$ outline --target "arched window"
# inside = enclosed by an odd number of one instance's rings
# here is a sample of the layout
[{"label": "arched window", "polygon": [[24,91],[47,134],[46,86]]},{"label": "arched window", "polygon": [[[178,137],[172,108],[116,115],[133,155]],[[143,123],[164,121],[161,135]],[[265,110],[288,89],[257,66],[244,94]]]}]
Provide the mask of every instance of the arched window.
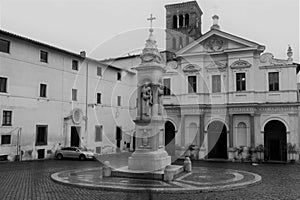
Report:
[{"label": "arched window", "polygon": [[247,146],[247,127],[245,123],[244,122],[240,122],[237,126],[237,141],[236,139],[237,143],[237,146]]},{"label": "arched window", "polygon": [[179,15],[179,28],[182,28],[183,26],[184,20],[183,19],[183,15]]},{"label": "arched window", "polygon": [[182,37],[179,37],[179,48],[182,48],[183,46],[183,41]]},{"label": "arched window", "polygon": [[179,28],[177,26],[177,16],[175,14],[173,17],[173,28],[175,29]]},{"label": "arched window", "polygon": [[188,144],[193,144],[197,145],[196,144],[197,137],[196,139],[197,133],[197,124],[195,123],[191,123],[189,126],[188,134],[187,137],[188,137],[186,141],[187,141]]},{"label": "arched window", "polygon": [[188,27],[189,25],[189,14],[185,14],[185,27]]},{"label": "arched window", "polygon": [[172,41],[173,50],[174,49],[176,49],[176,38],[174,37]]}]

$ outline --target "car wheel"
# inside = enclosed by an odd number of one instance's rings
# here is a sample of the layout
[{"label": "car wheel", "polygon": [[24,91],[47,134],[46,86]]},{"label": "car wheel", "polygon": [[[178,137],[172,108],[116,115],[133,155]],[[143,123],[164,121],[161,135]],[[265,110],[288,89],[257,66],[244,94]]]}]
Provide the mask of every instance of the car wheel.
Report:
[{"label": "car wheel", "polygon": [[84,155],[80,155],[79,158],[79,160],[83,161],[84,159],[85,161],[85,156]]},{"label": "car wheel", "polygon": [[62,154],[58,154],[57,157],[57,159],[61,160],[63,157],[63,155]]}]

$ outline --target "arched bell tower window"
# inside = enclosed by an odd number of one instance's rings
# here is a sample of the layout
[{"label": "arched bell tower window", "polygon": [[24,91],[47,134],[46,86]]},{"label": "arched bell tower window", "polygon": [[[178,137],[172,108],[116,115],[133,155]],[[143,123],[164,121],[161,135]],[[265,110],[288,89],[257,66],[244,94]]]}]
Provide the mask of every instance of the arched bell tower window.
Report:
[{"label": "arched bell tower window", "polygon": [[183,26],[184,21],[183,16],[184,15],[179,15],[179,28],[182,28]]},{"label": "arched bell tower window", "polygon": [[173,38],[172,43],[173,49],[176,49],[176,38]]},{"label": "arched bell tower window", "polygon": [[173,17],[173,28],[176,29],[177,29],[177,16],[175,14]]},{"label": "arched bell tower window", "polygon": [[189,14],[185,14],[185,27],[188,27],[189,25]]}]

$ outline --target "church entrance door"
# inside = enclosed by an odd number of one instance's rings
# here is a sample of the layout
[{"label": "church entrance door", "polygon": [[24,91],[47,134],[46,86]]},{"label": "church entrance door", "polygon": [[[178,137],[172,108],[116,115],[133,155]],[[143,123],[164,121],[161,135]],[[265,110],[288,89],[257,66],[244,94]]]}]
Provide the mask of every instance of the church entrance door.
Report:
[{"label": "church entrance door", "polygon": [[170,156],[175,156],[175,128],[172,122],[168,121],[165,124],[165,149]]},{"label": "church entrance door", "polygon": [[287,145],[286,129],[285,125],[281,122],[277,120],[272,120],[265,125],[264,130],[264,136],[265,156],[264,154],[265,160],[276,161],[287,161],[287,152],[286,143]]},{"label": "church entrance door", "polygon": [[216,122],[212,122],[208,127],[208,156],[206,156],[210,159],[228,159],[227,150],[227,131],[226,127],[223,123],[219,121],[214,121]]},{"label": "church entrance door", "polygon": [[72,126],[71,129],[71,133],[70,146],[75,147],[79,147],[80,143],[80,127]]}]

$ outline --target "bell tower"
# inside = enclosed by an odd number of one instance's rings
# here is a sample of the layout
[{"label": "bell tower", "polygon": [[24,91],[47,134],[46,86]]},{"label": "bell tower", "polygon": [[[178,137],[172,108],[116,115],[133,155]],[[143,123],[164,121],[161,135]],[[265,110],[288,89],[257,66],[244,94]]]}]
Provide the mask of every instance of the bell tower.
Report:
[{"label": "bell tower", "polygon": [[165,6],[166,10],[166,50],[173,53],[184,47],[190,43],[194,40],[198,39],[202,35],[201,28],[202,22],[201,18],[203,13],[196,1],[191,1],[175,4],[170,4]]}]

